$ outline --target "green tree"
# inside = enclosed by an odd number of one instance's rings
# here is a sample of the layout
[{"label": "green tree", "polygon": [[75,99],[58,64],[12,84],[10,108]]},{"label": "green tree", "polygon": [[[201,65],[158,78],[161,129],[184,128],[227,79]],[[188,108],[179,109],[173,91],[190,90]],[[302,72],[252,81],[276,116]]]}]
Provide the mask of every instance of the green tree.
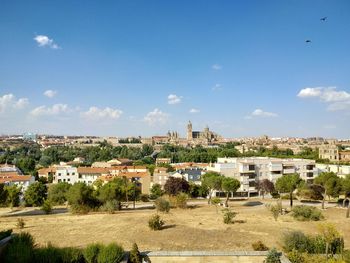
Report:
[{"label": "green tree", "polygon": [[105,203],[107,201],[113,201],[111,200],[121,201],[121,200],[124,196],[124,192],[122,186],[117,183],[112,181],[105,184],[99,189],[98,198],[102,203]]},{"label": "green tree", "polygon": [[343,207],[345,207],[345,203],[347,199],[348,201],[348,205],[346,214],[346,218],[349,218],[350,214],[350,175],[349,173],[342,181],[342,189],[344,193],[344,196]]},{"label": "green tree", "polygon": [[73,209],[78,211],[81,209],[88,209],[93,207],[96,206],[96,201],[93,196],[93,191],[92,187],[88,186],[84,183],[80,182],[73,184],[69,189],[67,193],[67,199],[69,203]]},{"label": "green tree", "polygon": [[35,182],[28,187],[24,194],[24,199],[26,203],[26,205],[33,206],[41,206],[46,198],[47,196],[47,189],[46,185],[40,182]]},{"label": "green tree", "polygon": [[296,174],[284,175],[277,179],[275,186],[277,190],[283,193],[289,193],[290,197],[290,206],[293,207],[293,192],[297,189],[298,185],[302,182],[302,180],[299,175],[300,174],[294,173]]},{"label": "green tree", "polygon": [[66,196],[69,189],[71,185],[66,182],[61,182],[59,183],[50,185],[48,189],[48,198],[53,204],[57,204],[60,205],[64,204],[67,200]]},{"label": "green tree", "polygon": [[222,177],[220,173],[210,171],[203,175],[201,181],[202,181],[202,185],[208,189],[209,191],[209,195],[208,204],[210,204],[212,195],[215,190],[221,190],[222,181],[223,175]]},{"label": "green tree", "polygon": [[335,197],[339,196],[339,194],[341,190],[341,181],[340,179],[335,173],[331,172],[324,172],[319,175],[319,176],[315,178],[314,183],[323,187],[324,190],[323,193],[322,209],[324,209],[324,204],[326,196],[331,197],[329,196]]},{"label": "green tree", "polygon": [[228,177],[223,177],[222,179],[221,186],[222,190],[226,192],[226,196],[225,207],[228,207],[229,196],[231,192],[233,195],[239,188],[240,187],[240,183],[237,179]]},{"label": "green tree", "polygon": [[150,189],[152,199],[155,199],[162,196],[163,195],[163,191],[160,184],[154,184],[153,186],[152,184],[151,191]]},{"label": "green tree", "polygon": [[21,188],[15,185],[10,185],[12,186],[5,186],[5,189],[7,193],[7,197],[6,204],[11,207],[17,207],[19,204],[21,192]]},{"label": "green tree", "polygon": [[0,206],[4,206],[6,205],[7,195],[8,194],[5,187],[5,184],[0,184]]}]

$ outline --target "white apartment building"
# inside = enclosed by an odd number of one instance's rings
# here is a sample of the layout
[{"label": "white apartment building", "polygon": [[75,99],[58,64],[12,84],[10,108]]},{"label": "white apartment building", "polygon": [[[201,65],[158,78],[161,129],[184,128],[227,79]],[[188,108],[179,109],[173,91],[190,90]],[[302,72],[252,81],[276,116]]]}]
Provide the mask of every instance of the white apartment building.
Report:
[{"label": "white apartment building", "polygon": [[346,165],[328,164],[316,164],[316,168],[318,169],[318,173],[327,172],[333,172],[339,176],[344,178],[346,175],[350,174],[350,165]]},{"label": "white apartment building", "polygon": [[256,184],[259,180],[268,179],[273,182],[283,175],[286,174],[298,173],[301,178],[311,183],[318,174],[318,169],[315,168],[316,164],[314,160],[300,159],[286,159],[263,157],[249,157],[245,158],[218,158],[217,163],[211,164],[208,167],[208,171],[215,171],[229,177],[233,177],[239,180],[242,185],[238,191],[241,195],[248,195],[248,196],[257,194]]},{"label": "white apartment building", "polygon": [[53,176],[53,183],[66,182],[70,184],[75,184],[73,183],[77,182],[78,176],[78,172],[77,168],[69,165],[61,165],[55,167],[56,170]]}]

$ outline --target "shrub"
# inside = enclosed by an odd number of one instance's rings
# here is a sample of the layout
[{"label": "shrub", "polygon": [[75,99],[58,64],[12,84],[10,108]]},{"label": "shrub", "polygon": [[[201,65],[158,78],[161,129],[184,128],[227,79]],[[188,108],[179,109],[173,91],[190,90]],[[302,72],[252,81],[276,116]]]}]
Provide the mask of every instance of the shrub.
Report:
[{"label": "shrub", "polygon": [[[281,195],[280,198],[283,200],[290,200],[290,194],[283,194],[285,195]],[[297,197],[294,193],[292,196],[293,200],[297,200]]]},{"label": "shrub", "polygon": [[319,210],[315,207],[303,205],[299,205],[301,206],[295,206],[292,211],[292,216],[299,221],[318,221],[324,218],[320,210]]},{"label": "shrub", "polygon": [[17,228],[22,229],[25,227],[25,223],[23,219],[22,218],[18,218],[17,221],[17,225],[16,223]]},{"label": "shrub", "polygon": [[313,250],[312,245],[312,243],[308,237],[303,233],[299,231],[294,231],[292,232],[286,233],[283,238],[283,243],[284,243],[283,247],[286,252],[292,252],[290,251],[296,250],[300,252],[312,252],[309,250]]},{"label": "shrub", "polygon": [[141,194],[140,198],[142,202],[148,202],[149,200],[149,195],[145,194]]},{"label": "shrub", "polygon": [[98,263],[116,263],[121,262],[121,261],[124,257],[124,252],[123,248],[119,245],[115,243],[112,243],[108,245],[103,247],[102,247],[98,255],[97,260]]},{"label": "shrub", "polygon": [[176,204],[178,208],[182,208],[183,209],[187,208],[187,201],[188,197],[186,193],[181,193],[176,196]]},{"label": "shrub", "polygon": [[277,220],[281,210],[280,203],[279,203],[275,205],[272,205],[269,207],[270,211],[272,214],[276,222]]},{"label": "shrub", "polygon": [[36,248],[34,251],[34,258],[33,262],[38,263],[44,263],[48,262],[53,263],[58,263],[62,262],[62,258],[61,256],[60,249],[55,247],[49,243],[48,243],[46,247],[44,247]]},{"label": "shrub", "polygon": [[66,248],[59,248],[60,253],[62,262],[73,263],[83,263],[84,261],[84,257],[82,252],[81,249],[72,247],[68,247]]},{"label": "shrub", "polygon": [[264,259],[264,263],[280,263],[281,261],[280,262],[281,253],[279,252],[274,248],[269,251],[267,256],[265,260]]},{"label": "shrub", "polygon": [[115,210],[117,210],[119,208],[120,204],[121,203],[116,200],[107,200],[100,208],[101,211],[108,212],[108,213],[113,214]]},{"label": "shrub", "polygon": [[292,251],[287,254],[287,258],[289,259],[291,263],[306,263],[305,254],[298,251],[294,249]]},{"label": "shrub", "polygon": [[265,251],[269,250],[269,249],[263,242],[259,240],[259,241],[252,243],[252,247],[254,251]]},{"label": "shrub", "polygon": [[7,263],[32,262],[31,261],[33,257],[34,241],[34,240],[32,236],[28,233],[23,232],[13,237],[10,243],[9,243],[5,249],[4,254],[4,262]]},{"label": "shrub", "polygon": [[235,217],[237,213],[232,211],[229,209],[223,209],[222,212],[224,213],[223,216],[223,220],[225,224],[233,224],[234,222],[233,218]]},{"label": "shrub", "polygon": [[95,243],[97,244],[91,244],[86,247],[83,252],[84,257],[87,263],[97,263],[97,261],[98,255],[100,251],[103,247],[103,245],[101,244]]},{"label": "shrub", "polygon": [[70,211],[74,214],[85,214],[89,213],[89,212],[92,208],[86,205],[85,205],[74,204],[70,206]]},{"label": "shrub", "polygon": [[52,205],[50,201],[49,200],[45,200],[42,206],[41,205],[41,210],[45,212],[46,214],[50,214],[52,211]]},{"label": "shrub", "polygon": [[150,228],[150,229],[155,231],[157,230],[161,230],[163,225],[164,225],[164,221],[162,220],[158,214],[155,214],[149,219],[148,224]]},{"label": "shrub", "polygon": [[134,243],[131,252],[130,250],[130,254],[129,259],[130,263],[142,263],[142,256],[139,251],[138,247],[136,243]]},{"label": "shrub", "polygon": [[280,194],[279,193],[275,191],[276,192],[272,192],[271,194],[272,198],[276,199],[280,198]]},{"label": "shrub", "polygon": [[12,233],[12,229],[10,229],[8,230],[0,231],[0,240],[1,240],[11,235]]},{"label": "shrub", "polygon": [[164,212],[168,213],[170,209],[170,205],[169,201],[168,201],[163,198],[160,197],[156,199],[155,204],[157,211]]}]

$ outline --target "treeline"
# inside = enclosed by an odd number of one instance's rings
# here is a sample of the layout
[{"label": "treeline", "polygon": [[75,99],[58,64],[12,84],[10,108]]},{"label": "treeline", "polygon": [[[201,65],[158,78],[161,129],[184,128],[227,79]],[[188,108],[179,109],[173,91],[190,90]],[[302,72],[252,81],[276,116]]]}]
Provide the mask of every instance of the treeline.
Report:
[{"label": "treeline", "polygon": [[[36,169],[40,167],[47,167],[55,163],[72,161],[76,157],[82,157],[86,160],[82,165],[88,166],[97,161],[107,161],[116,158],[126,158],[134,161],[136,165],[147,165],[154,164],[155,160],[150,156],[154,151],[153,146],[145,144],[140,148],[136,147],[118,146],[115,147],[106,142],[101,142],[99,146],[94,146],[82,148],[67,146],[61,146],[51,147],[43,150],[36,144],[26,145],[13,149],[0,149],[0,163],[5,163],[14,164],[24,172],[22,173],[35,175]],[[303,151],[296,155],[289,149],[283,150],[276,147],[269,149],[262,147],[257,148],[255,151],[248,151],[241,154],[235,147],[239,143],[228,143],[216,147],[206,148],[201,146],[191,147],[176,146],[168,144],[163,146],[157,157],[166,158],[171,158],[172,162],[201,162],[203,163],[216,162],[218,157],[243,157],[260,156],[284,158],[297,158],[318,159],[318,151],[310,148],[304,148]]]},{"label": "treeline", "polygon": [[132,183],[122,178],[115,178],[114,180],[103,185],[101,181],[96,181],[93,187],[80,182],[72,185],[65,182],[54,184],[47,186],[46,182],[41,180],[32,184],[23,192],[20,187],[14,185],[8,186],[0,183],[0,206],[6,207],[29,206],[41,207],[46,212],[50,213],[53,205],[61,205],[68,202],[73,213],[85,213],[94,210],[94,211],[99,210],[113,213],[116,210],[121,209],[122,202],[127,202],[131,200],[139,200],[141,197],[141,191],[140,186],[135,183]]}]

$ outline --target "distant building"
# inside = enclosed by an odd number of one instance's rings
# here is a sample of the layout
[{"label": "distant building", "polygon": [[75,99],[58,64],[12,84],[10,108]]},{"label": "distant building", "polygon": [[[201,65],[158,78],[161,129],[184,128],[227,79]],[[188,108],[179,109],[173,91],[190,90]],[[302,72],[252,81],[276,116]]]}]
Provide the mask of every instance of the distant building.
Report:
[{"label": "distant building", "polygon": [[170,164],[171,162],[171,158],[156,158],[156,165],[163,164]]},{"label": "distant building", "polygon": [[203,131],[193,131],[193,129],[191,121],[190,120],[187,126],[187,138],[188,142],[197,143],[201,143],[206,144],[214,142],[219,140],[221,137],[217,134],[211,131],[210,131],[208,126],[205,127]]},{"label": "distant building", "polygon": [[322,159],[327,159],[332,162],[350,162],[350,151],[345,151],[339,150],[339,146],[333,143],[332,143],[330,144],[324,144],[319,147],[319,158]]},{"label": "distant building", "polygon": [[23,140],[28,141],[32,141],[36,142],[37,140],[37,134],[32,133],[28,132],[26,133],[24,133],[23,136]]}]

